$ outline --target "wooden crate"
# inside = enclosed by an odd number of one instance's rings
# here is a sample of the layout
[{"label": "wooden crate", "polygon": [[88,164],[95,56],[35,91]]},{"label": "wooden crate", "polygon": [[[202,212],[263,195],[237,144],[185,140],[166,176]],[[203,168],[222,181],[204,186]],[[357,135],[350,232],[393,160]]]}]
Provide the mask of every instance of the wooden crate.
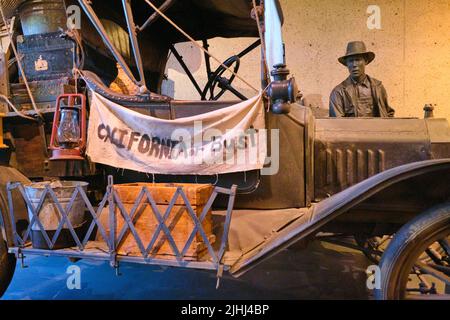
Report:
[{"label": "wooden crate", "polygon": [[[139,195],[143,186],[147,187],[155,202],[162,217],[163,217],[178,186],[182,187],[194,211],[199,218],[213,190],[213,186],[206,184],[197,184],[133,183],[129,184],[115,185],[114,187],[129,215]],[[166,222],[179,251],[181,252],[193,230],[195,225],[186,207],[182,197],[178,196]],[[158,225],[158,221],[145,197],[139,205],[134,221],[135,228],[145,248],[148,246]],[[165,234],[162,229],[149,256],[167,259],[175,259],[175,255]],[[192,243],[186,253],[184,260],[200,260],[207,252],[206,244],[198,231]],[[138,244],[130,231],[118,247],[118,253],[124,255],[141,256]],[[205,232],[211,243],[216,240],[212,232],[212,219],[210,209],[202,224]],[[109,235],[109,208],[105,208],[101,215],[100,221]],[[116,236],[119,235],[125,222],[117,206],[115,212],[117,220]]]}]

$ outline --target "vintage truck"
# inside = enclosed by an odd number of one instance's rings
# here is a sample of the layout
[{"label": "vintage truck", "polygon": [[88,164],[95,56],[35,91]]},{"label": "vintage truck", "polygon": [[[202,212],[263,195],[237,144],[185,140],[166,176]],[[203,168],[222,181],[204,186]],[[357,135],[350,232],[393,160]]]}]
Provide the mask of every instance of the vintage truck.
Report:
[{"label": "vintage truck", "polygon": [[[0,295],[6,290],[15,270],[16,259],[24,260],[25,255],[63,256],[74,259],[94,259],[110,261],[115,269],[122,262],[166,265],[176,267],[216,270],[219,278],[226,271],[238,277],[280,251],[299,243],[305,244],[315,237],[341,239],[353,236],[360,250],[381,266],[381,283],[375,294],[380,299],[449,299],[450,290],[450,128],[447,120],[434,118],[429,108],[423,118],[330,118],[316,116],[312,109],[301,105],[295,80],[290,78],[283,55],[281,32],[283,17],[280,4],[274,0],[210,0],[74,1],[50,0],[1,1],[2,50],[0,58],[4,148],[0,149],[0,199],[2,238],[0,245]],[[208,113],[235,105],[236,101],[219,101],[226,90],[240,100],[248,98],[233,86],[242,56],[260,46],[261,52],[261,80],[265,110],[265,128],[278,131],[279,156],[267,165],[279,167],[275,174],[263,175],[262,169],[211,175],[144,173],[92,162],[89,158],[72,160],[83,155],[83,146],[75,144],[77,155],[54,146],[52,127],[61,97],[76,94],[72,104],[82,104],[86,96],[88,113],[93,92],[125,108],[156,118],[175,121]],[[107,237],[104,251],[92,247],[93,228],[100,229],[99,216],[106,205],[122,207],[115,197],[114,184],[138,182],[214,184],[214,197],[205,205],[213,210],[216,243],[213,247],[204,236],[201,217],[196,219],[194,210],[188,210],[208,248],[208,259],[188,262],[180,251],[172,260],[152,258],[144,247],[139,256],[122,255],[116,251],[121,239],[112,233]],[[78,186],[74,189],[81,196],[92,222],[87,237],[76,239],[76,246],[56,250],[48,236],[49,249],[37,249],[30,245],[30,228],[37,224],[39,207],[34,209],[24,189],[31,181],[56,179],[89,182],[88,192]],[[199,101],[182,101],[160,94],[169,52],[174,55],[191,80],[199,95]],[[216,37],[234,38],[247,37],[256,39],[249,48],[220,64],[216,71],[211,69],[207,40]],[[208,76],[206,86],[201,88],[174,45],[189,40],[202,41]],[[131,83],[120,93],[111,86],[121,71]],[[61,209],[62,224],[57,229],[75,237],[74,229],[64,222],[67,212]],[[134,210],[122,214],[133,235]],[[165,230],[169,242],[173,240],[160,214],[158,227]],[[50,188],[47,195],[61,208]],[[112,213],[109,221],[113,227],[118,222]],[[58,150],[59,161],[50,160]],[[277,143],[268,135],[268,145]],[[38,232],[47,232],[39,227]]]}]

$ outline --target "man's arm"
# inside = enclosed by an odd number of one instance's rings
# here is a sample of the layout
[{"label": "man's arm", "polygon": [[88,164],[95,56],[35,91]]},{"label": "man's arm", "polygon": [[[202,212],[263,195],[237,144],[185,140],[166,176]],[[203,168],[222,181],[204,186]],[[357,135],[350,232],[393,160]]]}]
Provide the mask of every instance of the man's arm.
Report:
[{"label": "man's arm", "polygon": [[329,112],[329,116],[332,117],[343,117],[345,116],[344,109],[344,101],[342,96],[338,90],[334,89],[331,93],[330,97]]},{"label": "man's arm", "polygon": [[386,111],[386,117],[394,117],[395,111],[392,107],[389,106],[387,92],[384,86],[382,84],[381,86],[382,98],[385,106],[386,108],[385,113]]}]

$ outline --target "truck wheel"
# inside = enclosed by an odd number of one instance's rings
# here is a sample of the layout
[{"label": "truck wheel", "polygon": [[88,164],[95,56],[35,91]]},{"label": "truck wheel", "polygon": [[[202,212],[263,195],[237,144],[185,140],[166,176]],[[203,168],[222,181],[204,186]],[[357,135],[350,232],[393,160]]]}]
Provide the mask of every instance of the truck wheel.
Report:
[{"label": "truck wheel", "polygon": [[375,292],[376,299],[450,299],[450,202],[428,210],[403,226],[396,234],[385,251],[380,262],[381,276],[381,287]]},{"label": "truck wheel", "polygon": [[11,281],[14,274],[16,263],[16,259],[13,255],[8,253],[7,246],[5,240],[4,242],[0,234],[0,296],[1,298],[8,287]]}]

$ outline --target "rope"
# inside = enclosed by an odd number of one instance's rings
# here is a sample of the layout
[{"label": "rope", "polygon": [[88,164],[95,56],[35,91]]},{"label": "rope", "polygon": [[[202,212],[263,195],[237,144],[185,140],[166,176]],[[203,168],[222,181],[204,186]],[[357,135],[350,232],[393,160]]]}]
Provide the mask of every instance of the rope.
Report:
[{"label": "rope", "polygon": [[2,17],[3,22],[7,30],[8,35],[11,43],[10,44],[17,61],[18,67],[22,75],[27,91],[31,101],[32,106],[38,116],[43,120],[44,120],[44,118],[42,114],[38,108],[37,107],[26,77],[25,73],[22,66],[21,60],[14,44],[12,35],[10,31],[10,27],[4,15],[3,8],[2,4],[0,2],[0,13]]},{"label": "rope", "polygon": [[94,89],[90,87],[90,83],[88,82],[80,69],[76,68],[75,67],[73,71],[74,75],[75,76],[79,76],[86,84],[89,89],[93,90]]},{"label": "rope", "polygon": [[27,119],[31,120],[36,121],[36,119],[25,114],[17,109],[11,102],[8,98],[8,97],[2,94],[0,94],[0,99],[1,99],[5,100],[8,105],[21,117]]},{"label": "rope", "polygon": [[225,65],[218,59],[202,46],[196,42],[193,38],[184,31],[174,22],[169,18],[151,2],[149,0],[145,0],[149,6],[150,6],[160,15],[176,29],[181,33],[188,39],[196,46],[206,54],[208,55],[214,60],[218,63],[224,68],[230,72],[237,78],[239,79],[256,92],[259,93],[259,90],[257,89],[248,82],[241,77],[228,67]]},{"label": "rope", "polygon": [[74,78],[75,84],[75,93],[78,94],[78,75],[77,70],[82,69],[84,65],[85,59],[84,50],[82,42],[80,35],[77,30],[69,30],[64,33],[73,40],[76,45],[76,51],[73,63],[73,68],[72,73]]}]

